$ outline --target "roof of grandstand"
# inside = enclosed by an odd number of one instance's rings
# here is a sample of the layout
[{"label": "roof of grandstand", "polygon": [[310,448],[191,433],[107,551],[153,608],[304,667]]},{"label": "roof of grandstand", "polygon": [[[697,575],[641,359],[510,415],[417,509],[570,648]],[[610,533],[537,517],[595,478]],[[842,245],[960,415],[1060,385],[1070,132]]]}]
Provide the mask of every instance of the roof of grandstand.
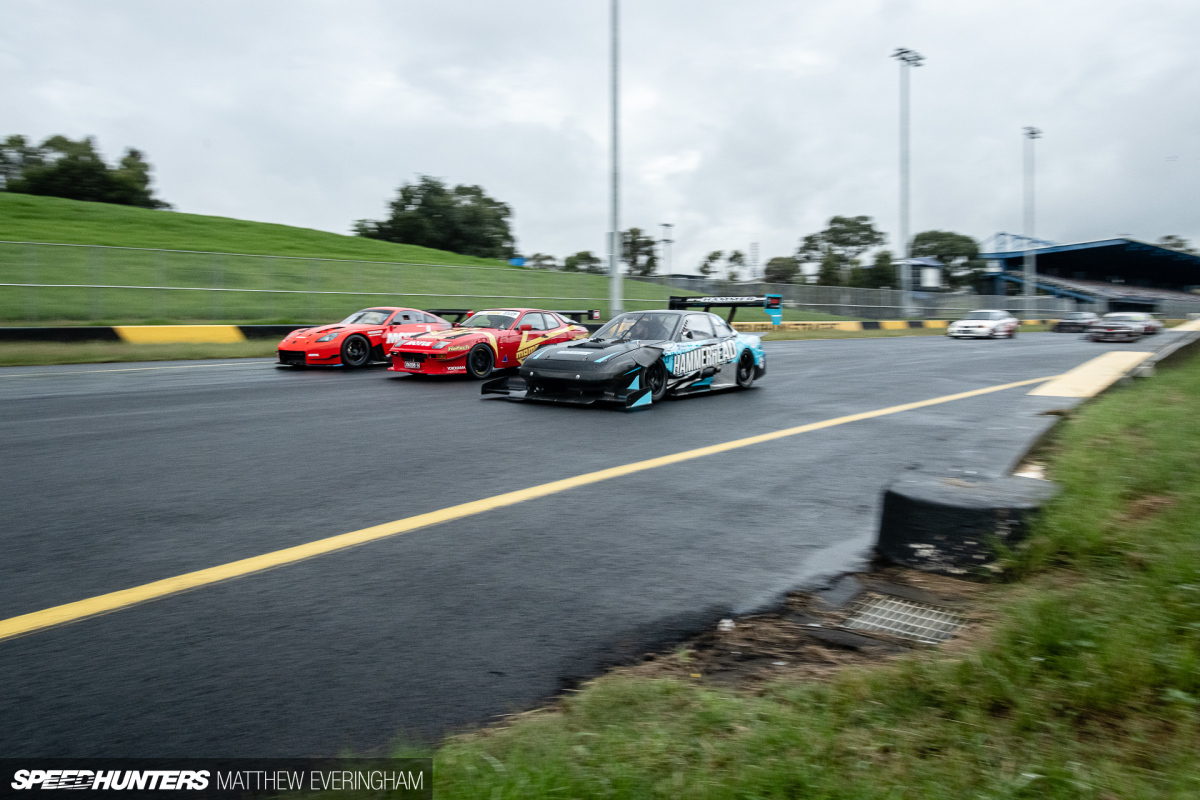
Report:
[{"label": "roof of grandstand", "polygon": [[[1171,295],[1188,292],[1195,287],[1200,287],[1200,256],[1129,238],[1121,238],[1082,243],[1042,246],[1029,251],[1035,255],[1039,279],[1059,279],[1078,284],[1076,291],[1092,295],[1133,297],[1137,290],[1166,291]],[[1001,262],[1006,270],[1020,270],[1026,253],[1025,249],[980,253],[981,258]],[[1196,295],[1186,294],[1192,300]]]},{"label": "roof of grandstand", "polygon": [[1039,274],[1037,283],[1057,287],[1082,294],[1112,299],[1163,300],[1197,301],[1200,297],[1193,293],[1168,290],[1097,281],[1069,279]]}]

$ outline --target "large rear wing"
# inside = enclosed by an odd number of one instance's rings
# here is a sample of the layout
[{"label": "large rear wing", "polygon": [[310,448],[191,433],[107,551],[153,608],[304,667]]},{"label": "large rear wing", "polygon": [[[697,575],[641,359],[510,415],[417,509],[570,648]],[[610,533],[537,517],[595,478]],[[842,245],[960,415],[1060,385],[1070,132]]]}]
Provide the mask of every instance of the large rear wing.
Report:
[{"label": "large rear wing", "polygon": [[561,310],[549,309],[560,316],[568,317],[577,323],[581,324],[586,320],[600,320],[600,310]]},{"label": "large rear wing", "polygon": [[[593,320],[600,320],[600,310],[559,310],[549,309],[559,315],[570,318],[578,323],[582,323],[584,319]],[[426,313],[434,314],[444,318],[455,317],[452,321],[456,324],[460,323],[467,317],[475,312],[470,309],[425,309]]]},{"label": "large rear wing", "polygon": [[427,313],[436,315],[443,318],[455,317],[451,321],[456,324],[461,322],[473,312],[469,309],[424,309]]},{"label": "large rear wing", "polygon": [[730,309],[727,321],[732,324],[737,308],[743,307],[754,307],[763,308],[770,318],[773,325],[779,325],[782,321],[782,296],[773,294],[761,296],[714,296],[688,297],[670,296],[668,308],[672,310],[685,310],[691,308],[702,308],[705,312],[715,307]]}]

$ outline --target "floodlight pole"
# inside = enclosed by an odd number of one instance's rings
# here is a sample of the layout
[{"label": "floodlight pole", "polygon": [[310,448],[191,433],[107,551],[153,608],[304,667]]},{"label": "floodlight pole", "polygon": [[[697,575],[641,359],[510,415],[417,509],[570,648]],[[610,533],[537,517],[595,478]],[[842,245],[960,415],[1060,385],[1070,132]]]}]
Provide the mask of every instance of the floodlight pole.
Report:
[{"label": "floodlight pole", "polygon": [[[1037,273],[1033,239],[1035,231],[1034,141],[1042,136],[1042,131],[1033,126],[1028,126],[1023,129],[1025,138],[1024,155],[1024,198],[1025,202],[1024,225],[1026,241],[1026,250],[1024,256],[1024,295],[1030,306],[1036,294]],[[1026,308],[1027,315],[1031,309]]]},{"label": "floodlight pole", "polygon": [[911,49],[899,48],[891,55],[900,62],[900,246],[901,259],[900,279],[904,317],[909,317],[912,313],[912,280],[911,249],[909,238],[909,197],[910,193],[909,158],[909,72],[911,68],[920,66],[925,58]]},{"label": "floodlight pole", "polygon": [[670,246],[674,241],[671,236],[674,225],[667,223],[659,224],[663,230],[662,240],[661,238],[663,261],[663,274],[671,274],[670,265]]},{"label": "floodlight pole", "polygon": [[622,246],[619,213],[619,0],[611,0],[611,200],[609,269],[610,277],[610,318],[623,312],[622,280],[620,269],[620,259]]}]

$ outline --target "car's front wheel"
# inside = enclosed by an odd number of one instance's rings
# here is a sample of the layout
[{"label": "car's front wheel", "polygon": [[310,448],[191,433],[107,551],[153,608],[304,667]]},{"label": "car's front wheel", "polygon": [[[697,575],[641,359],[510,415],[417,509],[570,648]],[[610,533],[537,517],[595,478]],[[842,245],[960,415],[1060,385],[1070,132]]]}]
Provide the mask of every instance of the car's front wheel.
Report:
[{"label": "car's front wheel", "polygon": [[642,374],[643,388],[649,390],[652,402],[656,403],[662,400],[665,396],[667,388],[667,374],[663,361],[659,360],[644,369]]},{"label": "car's front wheel", "polygon": [[346,338],[341,348],[341,362],[344,367],[351,368],[356,368],[364,366],[370,362],[371,348],[367,339],[359,335],[353,335]]},{"label": "car's front wheel", "polygon": [[473,378],[480,379],[488,377],[494,371],[494,357],[492,349],[486,344],[481,343],[474,346],[468,353],[466,360],[467,373]]},{"label": "car's front wheel", "polygon": [[748,351],[744,351],[738,363],[736,377],[737,385],[741,388],[748,388],[753,385],[755,378],[755,364],[753,355]]}]

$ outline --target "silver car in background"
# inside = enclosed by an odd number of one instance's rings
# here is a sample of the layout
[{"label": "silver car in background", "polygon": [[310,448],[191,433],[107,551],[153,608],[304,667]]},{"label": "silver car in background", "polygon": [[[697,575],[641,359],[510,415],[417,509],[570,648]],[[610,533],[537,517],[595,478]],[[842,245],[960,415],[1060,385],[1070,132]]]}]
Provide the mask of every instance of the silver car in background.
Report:
[{"label": "silver car in background", "polygon": [[951,338],[1014,338],[1021,322],[1007,310],[985,310],[970,311],[963,319],[952,322],[948,327],[946,335]]},{"label": "silver car in background", "polygon": [[1097,320],[1088,327],[1085,337],[1092,341],[1137,341],[1141,336],[1158,334],[1164,327],[1162,322],[1147,312],[1112,312]]}]

